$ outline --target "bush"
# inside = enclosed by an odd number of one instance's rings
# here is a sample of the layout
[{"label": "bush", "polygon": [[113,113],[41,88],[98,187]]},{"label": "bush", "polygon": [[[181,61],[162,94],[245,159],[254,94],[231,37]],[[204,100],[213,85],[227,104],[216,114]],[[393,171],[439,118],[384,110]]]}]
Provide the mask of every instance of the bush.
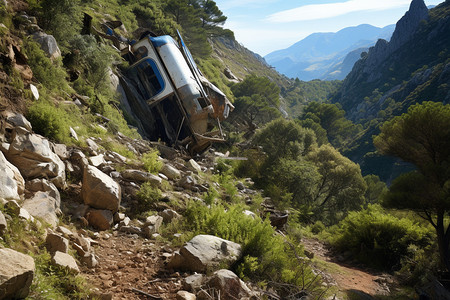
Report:
[{"label": "bush", "polygon": [[70,125],[69,116],[65,110],[61,108],[57,107],[52,103],[45,99],[41,99],[32,103],[29,109],[27,116],[36,132],[46,137],[62,142],[66,142],[70,140]]},{"label": "bush", "polygon": [[406,218],[400,219],[388,214],[378,205],[369,205],[367,209],[357,212],[352,212],[334,228],[330,240],[333,245],[342,251],[350,251],[356,259],[372,267],[385,269],[394,268],[399,269],[401,260],[408,256],[408,248],[412,245],[422,248],[430,244],[433,236],[433,230],[428,227],[422,226]]},{"label": "bush", "polygon": [[160,171],[163,166],[162,162],[158,160],[159,155],[159,151],[157,149],[153,149],[143,155],[142,157],[142,161],[144,165],[144,167],[148,172],[156,174]]},{"label": "bush", "polygon": [[[254,218],[244,215],[242,205],[231,205],[226,208],[221,205],[214,205],[209,208],[198,202],[190,202],[185,213],[185,225],[191,232],[190,236],[201,234],[211,234],[241,244],[242,248],[242,259],[235,264],[235,271],[243,278],[250,278],[261,281],[269,280],[272,287],[278,288],[285,283],[292,284],[302,289],[309,285],[309,291],[313,291],[320,283],[316,281],[316,277],[306,263],[302,260],[292,264],[292,259],[298,255],[303,255],[303,250],[290,242],[289,238],[277,234],[267,218],[264,222],[258,217]],[[289,286],[294,289],[294,286]]]},{"label": "bush", "polygon": [[154,204],[162,198],[162,193],[160,189],[156,187],[154,187],[151,183],[147,182],[143,184],[137,194],[137,196],[139,200],[139,209],[142,213],[143,212],[150,210]]}]

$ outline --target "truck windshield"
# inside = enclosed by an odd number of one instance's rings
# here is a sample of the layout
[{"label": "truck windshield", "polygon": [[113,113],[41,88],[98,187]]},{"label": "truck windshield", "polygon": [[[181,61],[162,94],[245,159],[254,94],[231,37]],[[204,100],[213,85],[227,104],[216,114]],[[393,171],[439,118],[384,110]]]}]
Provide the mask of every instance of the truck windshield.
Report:
[{"label": "truck windshield", "polygon": [[138,91],[145,100],[148,100],[162,91],[164,87],[164,83],[160,73],[154,61],[150,59],[146,59],[129,70],[130,76],[133,80]]}]

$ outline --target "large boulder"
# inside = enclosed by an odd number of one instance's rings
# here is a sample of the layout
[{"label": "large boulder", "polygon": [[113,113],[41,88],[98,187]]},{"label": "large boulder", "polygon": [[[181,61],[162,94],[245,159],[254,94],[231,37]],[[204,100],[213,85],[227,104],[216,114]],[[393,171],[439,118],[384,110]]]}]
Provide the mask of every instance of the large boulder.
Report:
[{"label": "large boulder", "polygon": [[110,228],[113,223],[113,215],[111,211],[109,210],[97,210],[91,209],[87,214],[87,219],[90,225],[99,230],[106,230]]},{"label": "large boulder", "polygon": [[27,181],[26,184],[26,188],[29,193],[33,193],[33,194],[40,191],[43,192],[47,192],[49,196],[50,196],[56,200],[56,208],[60,208],[61,199],[59,191],[53,183],[45,179],[33,179],[35,180]]},{"label": "large boulder", "polygon": [[32,131],[32,126],[31,124],[22,114],[10,112],[6,112],[7,122],[11,124],[15,127],[19,126],[24,128],[29,131]]},{"label": "large boulder", "polygon": [[36,134],[33,134],[21,127],[16,127],[13,132],[13,138],[8,150],[4,153],[7,159],[20,170],[20,172],[25,178],[30,180],[36,178],[47,178],[59,188],[63,188],[65,184],[65,166],[61,159],[52,151],[48,140]]},{"label": "large boulder", "polygon": [[8,161],[6,159],[2,152],[0,152],[0,199],[9,200],[20,200],[20,194],[22,194],[24,190],[24,180],[20,173],[18,169]]},{"label": "large boulder", "polygon": [[43,32],[37,32],[32,35],[32,36],[35,41],[40,44],[41,48],[46,54],[49,58],[54,59],[61,57],[61,52],[54,37]]},{"label": "large boulder", "polygon": [[33,279],[35,268],[35,264],[33,258],[29,256],[8,248],[0,249],[0,299],[20,299],[28,297],[30,287]]},{"label": "large boulder", "polygon": [[196,272],[204,272],[216,269],[220,266],[229,266],[240,258],[241,254],[241,247],[239,244],[209,235],[198,235],[183,246],[172,258],[168,265],[169,268],[185,270]]},{"label": "large boulder", "polygon": [[98,209],[106,209],[115,212],[119,209],[121,198],[121,189],[118,183],[113,180],[112,178],[93,166],[86,166],[84,169],[82,191],[82,196],[84,203]]},{"label": "large boulder", "polygon": [[58,204],[56,199],[52,197],[46,192],[36,192],[32,198],[26,199],[22,205],[22,208],[29,212],[33,217],[37,217],[41,219],[49,224],[53,227],[56,227],[59,221],[57,215]]}]

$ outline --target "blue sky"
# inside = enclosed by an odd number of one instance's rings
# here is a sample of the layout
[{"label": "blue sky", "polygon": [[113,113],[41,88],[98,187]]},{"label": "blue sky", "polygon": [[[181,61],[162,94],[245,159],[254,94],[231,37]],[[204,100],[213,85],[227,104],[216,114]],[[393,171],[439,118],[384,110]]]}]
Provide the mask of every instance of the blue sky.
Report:
[{"label": "blue sky", "polygon": [[[312,33],[319,32],[336,32],[343,28],[363,24],[368,24],[379,27],[394,24],[401,18],[408,9],[411,0],[214,0],[228,19],[224,27],[233,30],[237,41],[249,49],[263,56],[273,51],[286,48]],[[437,5],[444,0],[425,0],[426,5]]]}]

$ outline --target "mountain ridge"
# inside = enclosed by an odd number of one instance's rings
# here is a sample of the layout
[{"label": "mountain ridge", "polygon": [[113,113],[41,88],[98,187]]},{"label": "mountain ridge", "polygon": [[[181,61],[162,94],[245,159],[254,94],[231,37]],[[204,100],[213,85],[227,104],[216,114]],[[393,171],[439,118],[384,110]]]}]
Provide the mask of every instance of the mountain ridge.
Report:
[{"label": "mountain ridge", "polygon": [[269,54],[264,57],[268,63],[272,65],[281,73],[289,77],[293,78],[297,77],[302,80],[323,79],[343,79],[347,73],[341,73],[337,78],[329,75],[329,71],[336,68],[345,58],[347,54],[359,48],[367,48],[374,44],[377,39],[382,38],[389,38],[393,31],[395,25],[389,25],[382,28],[377,27],[367,24],[362,24],[357,26],[345,28],[335,33],[314,33],[302,40],[285,49],[275,51]]}]

